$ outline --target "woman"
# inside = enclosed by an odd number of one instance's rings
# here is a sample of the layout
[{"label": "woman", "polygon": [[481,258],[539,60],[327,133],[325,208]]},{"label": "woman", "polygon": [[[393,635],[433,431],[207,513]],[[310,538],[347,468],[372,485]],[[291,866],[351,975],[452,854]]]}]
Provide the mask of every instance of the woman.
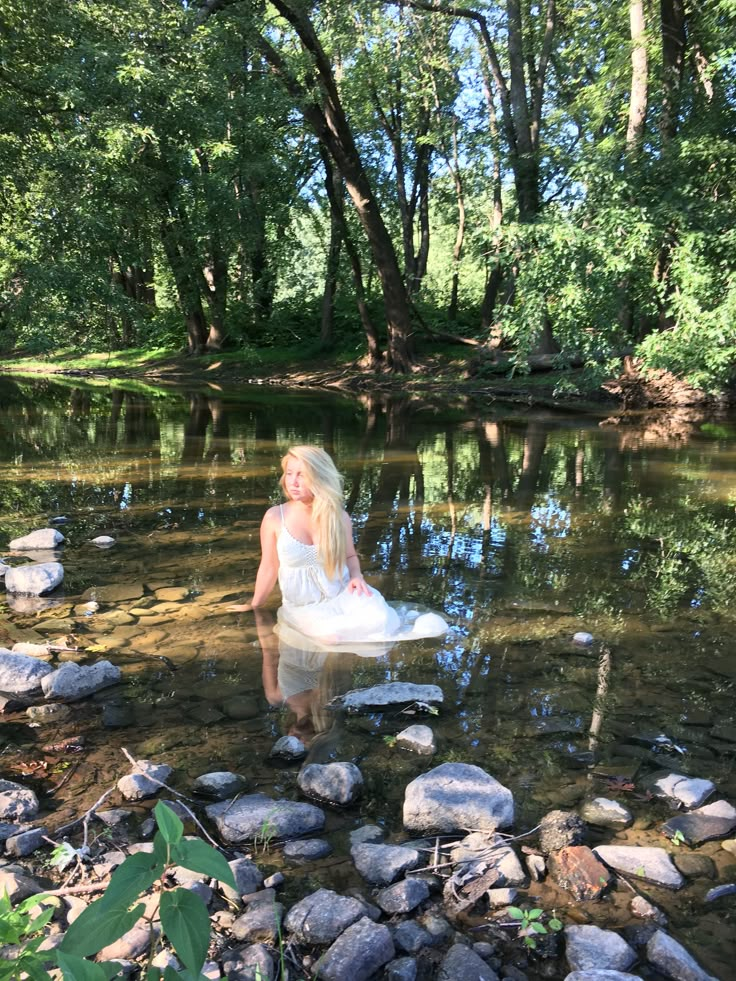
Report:
[{"label": "woman", "polygon": [[371,643],[440,635],[448,629],[445,620],[433,613],[410,616],[411,623],[403,622],[396,610],[364,581],[353,542],[352,523],[343,505],[343,480],[329,455],[319,447],[295,446],[283,458],[280,485],[287,499],[287,503],[268,509],[261,524],[261,559],[251,602],[229,607],[231,611],[242,612],[263,606],[278,580],[284,602],[279,612],[279,621],[283,628],[295,630],[328,647],[344,644]]}]

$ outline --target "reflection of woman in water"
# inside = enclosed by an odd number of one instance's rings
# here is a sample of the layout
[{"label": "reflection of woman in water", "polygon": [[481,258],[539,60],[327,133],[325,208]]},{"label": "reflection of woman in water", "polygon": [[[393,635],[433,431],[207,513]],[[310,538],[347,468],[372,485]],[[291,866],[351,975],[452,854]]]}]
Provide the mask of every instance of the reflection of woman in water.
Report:
[{"label": "reflection of woman in water", "polygon": [[364,581],[353,542],[352,523],[343,506],[343,481],[329,455],[319,447],[298,446],[290,449],[282,460],[281,487],[288,499],[287,503],[268,509],[261,524],[261,559],[251,601],[228,609],[239,612],[258,608],[265,603],[278,579],[283,604],[279,611],[280,629],[298,631],[330,649],[336,646],[383,643],[444,634],[447,628],[445,621],[435,613],[413,614],[404,618]]}]

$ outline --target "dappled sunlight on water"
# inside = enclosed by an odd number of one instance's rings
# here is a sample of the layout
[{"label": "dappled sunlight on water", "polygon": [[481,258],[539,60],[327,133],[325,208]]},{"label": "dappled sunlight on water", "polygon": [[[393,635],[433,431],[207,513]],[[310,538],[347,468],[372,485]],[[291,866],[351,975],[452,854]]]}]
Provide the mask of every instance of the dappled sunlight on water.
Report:
[{"label": "dappled sunlight on water", "polygon": [[[736,800],[734,720],[736,576],[736,472],[731,429],[700,424],[691,414],[674,439],[666,439],[666,419],[603,426],[593,417],[520,412],[494,404],[473,413],[341,399],[246,390],[217,397],[175,395],[154,400],[140,395],[7,383],[0,390],[0,550],[13,538],[63,517],[65,585],[42,612],[18,612],[6,603],[0,644],[51,638],[65,656],[91,663],[104,655],[121,667],[126,683],[76,705],[72,722],[29,728],[22,713],[10,717],[2,759],[7,773],[73,732],[87,737],[83,753],[71,760],[56,755],[39,783],[51,810],[50,828],[75,816],[128,768],[120,749],[175,766],[182,790],[202,771],[240,770],[258,790],[296,796],[296,767],[275,763],[268,754],[279,735],[301,733],[313,760],[359,759],[367,790],[361,807],[329,821],[344,828],[367,816],[399,832],[404,784],[432,764],[393,748],[392,737],[412,721],[430,722],[439,740],[435,762],[458,760],[480,764],[514,791],[519,829],[531,828],[545,811],[609,792],[603,773],[628,779],[663,766],[716,781],[720,795]],[[265,509],[278,501],[279,458],[291,443],[324,444],[346,477],[346,495],[366,576],[387,598],[441,611],[451,624],[446,638],[402,644],[373,659],[338,652],[319,659],[290,652],[280,670],[292,694],[278,697],[280,648],[249,615],[227,613],[226,605],[250,594],[259,558],[259,524]],[[388,680],[438,684],[445,704],[436,718],[394,710],[350,717],[326,706],[335,695]],[[89,542],[99,534],[117,539],[104,553]],[[592,647],[573,645],[576,631],[593,633]],[[684,753],[651,742],[661,732]],[[652,805],[632,798],[635,813]],[[27,560],[4,551],[11,565]]]}]

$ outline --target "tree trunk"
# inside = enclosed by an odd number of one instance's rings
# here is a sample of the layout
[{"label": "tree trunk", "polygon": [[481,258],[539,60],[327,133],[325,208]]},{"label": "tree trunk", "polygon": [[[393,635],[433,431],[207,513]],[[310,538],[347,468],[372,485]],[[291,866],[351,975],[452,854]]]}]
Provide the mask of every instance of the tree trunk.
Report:
[{"label": "tree trunk", "polygon": [[329,158],[323,153],[323,161],[325,165],[325,179],[328,199],[330,204],[330,237],[327,258],[321,312],[320,345],[322,349],[329,349],[334,344],[334,302],[337,286],[342,238],[343,221],[338,213],[338,200],[342,194],[342,182],[340,176],[329,164]]},{"label": "tree trunk", "polygon": [[629,6],[631,41],[632,45],[631,54],[632,71],[626,145],[628,151],[635,151],[641,146],[645,130],[648,100],[648,58],[646,42],[646,26],[643,0],[630,0]]},{"label": "tree trunk", "polygon": [[660,0],[663,73],[663,96],[660,129],[663,141],[668,143],[675,135],[677,130],[681,83],[683,72],[686,41],[684,4],[682,0]]},{"label": "tree trunk", "polygon": [[188,349],[190,354],[199,354],[204,350],[207,339],[207,325],[202,307],[199,289],[193,279],[188,263],[181,254],[170,217],[166,217],[162,220],[160,228],[162,244],[173,275],[180,307],[186,324],[188,340]]}]

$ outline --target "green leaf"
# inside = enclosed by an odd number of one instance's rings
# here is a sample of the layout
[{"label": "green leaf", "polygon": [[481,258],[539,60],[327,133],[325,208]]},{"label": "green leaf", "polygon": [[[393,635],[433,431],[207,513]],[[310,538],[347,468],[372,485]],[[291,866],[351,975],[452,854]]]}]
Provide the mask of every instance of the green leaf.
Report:
[{"label": "green leaf", "polygon": [[532,949],[536,949],[537,943],[535,939],[530,936],[524,937],[524,942],[526,946]]},{"label": "green leaf", "polygon": [[104,897],[88,907],[71,925],[58,949],[66,953],[70,953],[85,957],[95,954],[105,947],[119,939],[133,927],[146,908],[141,903],[128,912],[127,907],[106,907],[102,905]]},{"label": "green leaf", "polygon": [[161,925],[166,936],[172,944],[177,955],[188,969],[198,973],[205,961],[210,939],[210,922],[207,910],[202,900],[193,892],[183,889],[176,889],[162,894],[160,908]]},{"label": "green leaf", "polygon": [[535,908],[528,912],[527,916],[529,920],[537,920],[542,916],[543,912],[542,908]]},{"label": "green leaf", "polygon": [[507,912],[512,918],[517,920],[521,920],[525,918],[525,913],[520,908],[516,907],[509,907]]},{"label": "green leaf", "polygon": [[547,934],[547,930],[545,926],[541,923],[537,922],[532,922],[530,925],[533,931],[539,934]]},{"label": "green leaf", "polygon": [[160,877],[164,870],[164,866],[158,862],[156,856],[148,853],[141,852],[127,857],[120,867],[113,873],[106,891],[101,899],[97,901],[105,906],[127,907],[153,884]]},{"label": "green leaf", "polygon": [[548,926],[552,931],[557,932],[561,931],[563,928],[563,923],[557,918],[553,918],[549,920]]},{"label": "green leaf", "polygon": [[63,973],[64,981],[108,981],[118,973],[119,965],[114,963],[106,964],[98,964],[86,960],[81,957],[58,950],[57,955],[58,964]]},{"label": "green leaf", "polygon": [[173,810],[163,802],[159,801],[154,808],[154,814],[160,831],[167,843],[172,845],[180,841],[183,835],[183,823]]},{"label": "green leaf", "polygon": [[224,856],[201,839],[184,839],[172,848],[172,860],[187,869],[196,872],[200,872],[215,877],[221,882],[231,887],[236,888],[233,872]]}]

